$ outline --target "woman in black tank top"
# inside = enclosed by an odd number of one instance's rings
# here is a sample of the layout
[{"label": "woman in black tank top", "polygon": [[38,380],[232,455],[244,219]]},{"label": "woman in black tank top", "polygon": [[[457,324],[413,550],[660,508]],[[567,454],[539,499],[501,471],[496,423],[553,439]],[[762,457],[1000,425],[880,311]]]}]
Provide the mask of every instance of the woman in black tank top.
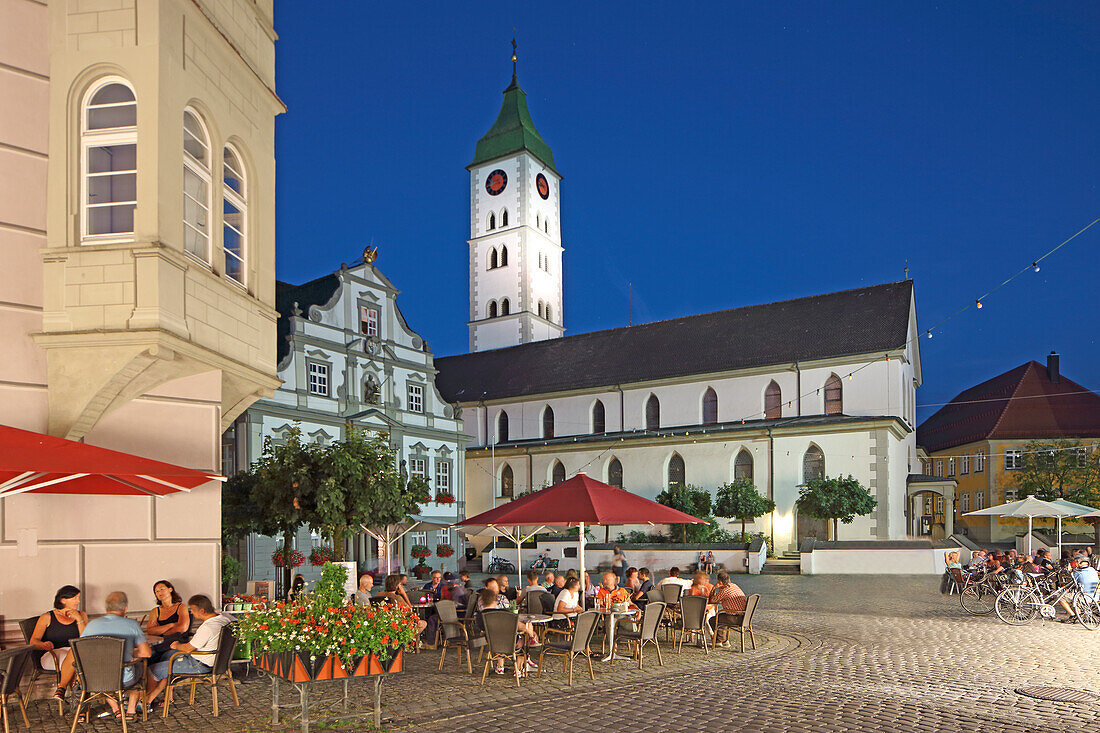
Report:
[{"label": "woman in black tank top", "polygon": [[49,661],[44,666],[53,666],[58,673],[58,686],[53,697],[63,700],[65,691],[75,675],[72,657],[68,653],[71,640],[78,637],[83,630],[88,620],[87,615],[80,610],[80,590],[73,585],[62,586],[55,595],[54,608],[40,616],[31,635],[30,644],[40,652],[40,657],[48,656]]},{"label": "woman in black tank top", "polygon": [[148,634],[163,636],[162,641],[153,646],[154,658],[170,650],[170,645],[177,641],[186,641],[190,638],[189,629],[191,621],[189,611],[172,584],[166,580],[159,580],[152,587],[157,604],[150,613],[146,630]]}]

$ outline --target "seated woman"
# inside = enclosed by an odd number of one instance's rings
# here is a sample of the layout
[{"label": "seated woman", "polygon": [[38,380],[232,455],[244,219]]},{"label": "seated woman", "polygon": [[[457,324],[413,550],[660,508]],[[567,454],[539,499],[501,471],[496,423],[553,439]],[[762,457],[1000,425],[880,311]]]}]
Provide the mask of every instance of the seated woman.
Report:
[{"label": "seated woman", "polygon": [[945,561],[947,569],[963,569],[959,561],[960,557],[960,551],[950,551],[945,553]]},{"label": "seated woman", "polygon": [[689,595],[709,597],[713,587],[709,582],[710,575],[702,571],[694,573],[692,584],[688,590]]},{"label": "seated woman", "polygon": [[[40,616],[31,635],[30,645],[43,652],[41,661],[44,669],[59,671],[59,681],[53,697],[59,700],[63,700],[68,686],[76,675],[72,657],[68,654],[71,640],[79,637],[88,621],[87,615],[79,610],[80,600],[80,589],[68,584],[60,588],[55,595],[53,609]],[[52,655],[45,652],[53,651]]]},{"label": "seated woman", "polygon": [[158,580],[152,588],[157,604],[150,612],[146,628],[146,634],[164,637],[162,641],[152,646],[154,662],[171,649],[171,644],[176,641],[185,642],[189,640],[191,619],[188,608],[172,584],[167,580]]},{"label": "seated woman", "polygon": [[[384,598],[396,603],[400,606],[412,609],[407,596],[401,588],[401,575],[392,574],[387,576],[384,582],[384,591],[376,596],[379,598]],[[423,632],[427,625],[425,620],[417,618],[418,629],[418,633]]]},{"label": "seated woman", "polygon": [[[476,609],[479,613],[488,610],[501,609],[505,610],[509,608],[508,602],[498,592],[499,586],[495,583],[490,583],[478,593],[478,599],[476,603]],[[517,632],[527,634],[529,645],[537,645],[539,642],[532,624],[517,621]],[[527,662],[525,655],[520,655],[517,665],[517,676],[525,676],[525,672],[520,670],[537,669],[532,662]],[[496,674],[504,674],[504,659],[497,659]]]},{"label": "seated woman", "polygon": [[550,624],[552,628],[564,630],[569,629],[569,618],[583,612],[579,600],[579,590],[580,582],[575,576],[565,580],[565,586],[558,594],[554,606],[554,612]]}]

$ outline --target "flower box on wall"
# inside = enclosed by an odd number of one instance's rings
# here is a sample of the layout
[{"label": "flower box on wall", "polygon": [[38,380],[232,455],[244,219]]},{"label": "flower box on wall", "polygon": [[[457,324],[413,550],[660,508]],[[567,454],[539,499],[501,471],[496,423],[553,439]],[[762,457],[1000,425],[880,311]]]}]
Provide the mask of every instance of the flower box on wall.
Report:
[{"label": "flower box on wall", "polygon": [[275,676],[293,683],[321,681],[399,673],[403,671],[403,649],[399,648],[394,655],[384,660],[373,653],[360,657],[353,657],[347,667],[339,656],[311,657],[308,652],[286,652],[262,654],[253,660],[255,666]]}]

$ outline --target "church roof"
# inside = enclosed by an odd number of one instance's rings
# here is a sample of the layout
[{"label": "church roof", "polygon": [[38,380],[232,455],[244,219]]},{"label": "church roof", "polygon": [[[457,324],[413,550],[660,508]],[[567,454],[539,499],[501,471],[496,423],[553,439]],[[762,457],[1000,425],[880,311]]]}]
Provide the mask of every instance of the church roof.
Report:
[{"label": "church roof", "polygon": [[469,402],[598,387],[610,387],[644,381],[891,350],[906,346],[913,289],[913,281],[900,281],[856,289],[533,342],[517,346],[435,359],[437,388],[449,402]]},{"label": "church roof", "polygon": [[1047,367],[1035,361],[1031,361],[963,391],[921,424],[917,432],[917,443],[930,453],[981,440],[1004,439],[1092,438],[1100,436],[1100,396],[1063,376],[1052,382]]},{"label": "church roof", "polygon": [[497,119],[488,131],[477,143],[473,161],[469,164],[468,169],[494,159],[525,150],[529,152],[550,169],[557,173],[551,149],[537,131],[528,111],[525,93],[520,87],[514,72],[512,82],[504,92],[504,99]]}]

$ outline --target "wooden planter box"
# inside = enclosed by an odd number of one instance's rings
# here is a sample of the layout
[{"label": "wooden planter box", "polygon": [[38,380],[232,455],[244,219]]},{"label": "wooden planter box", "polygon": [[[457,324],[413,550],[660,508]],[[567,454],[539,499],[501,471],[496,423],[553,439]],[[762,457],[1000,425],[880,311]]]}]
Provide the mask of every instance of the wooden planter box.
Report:
[{"label": "wooden planter box", "polygon": [[354,660],[351,669],[346,668],[340,658],[335,656],[318,657],[311,660],[309,652],[287,652],[262,654],[253,659],[253,664],[273,675],[293,683],[332,680],[399,673],[403,671],[403,649],[398,649],[395,655],[384,661],[372,653]]}]

